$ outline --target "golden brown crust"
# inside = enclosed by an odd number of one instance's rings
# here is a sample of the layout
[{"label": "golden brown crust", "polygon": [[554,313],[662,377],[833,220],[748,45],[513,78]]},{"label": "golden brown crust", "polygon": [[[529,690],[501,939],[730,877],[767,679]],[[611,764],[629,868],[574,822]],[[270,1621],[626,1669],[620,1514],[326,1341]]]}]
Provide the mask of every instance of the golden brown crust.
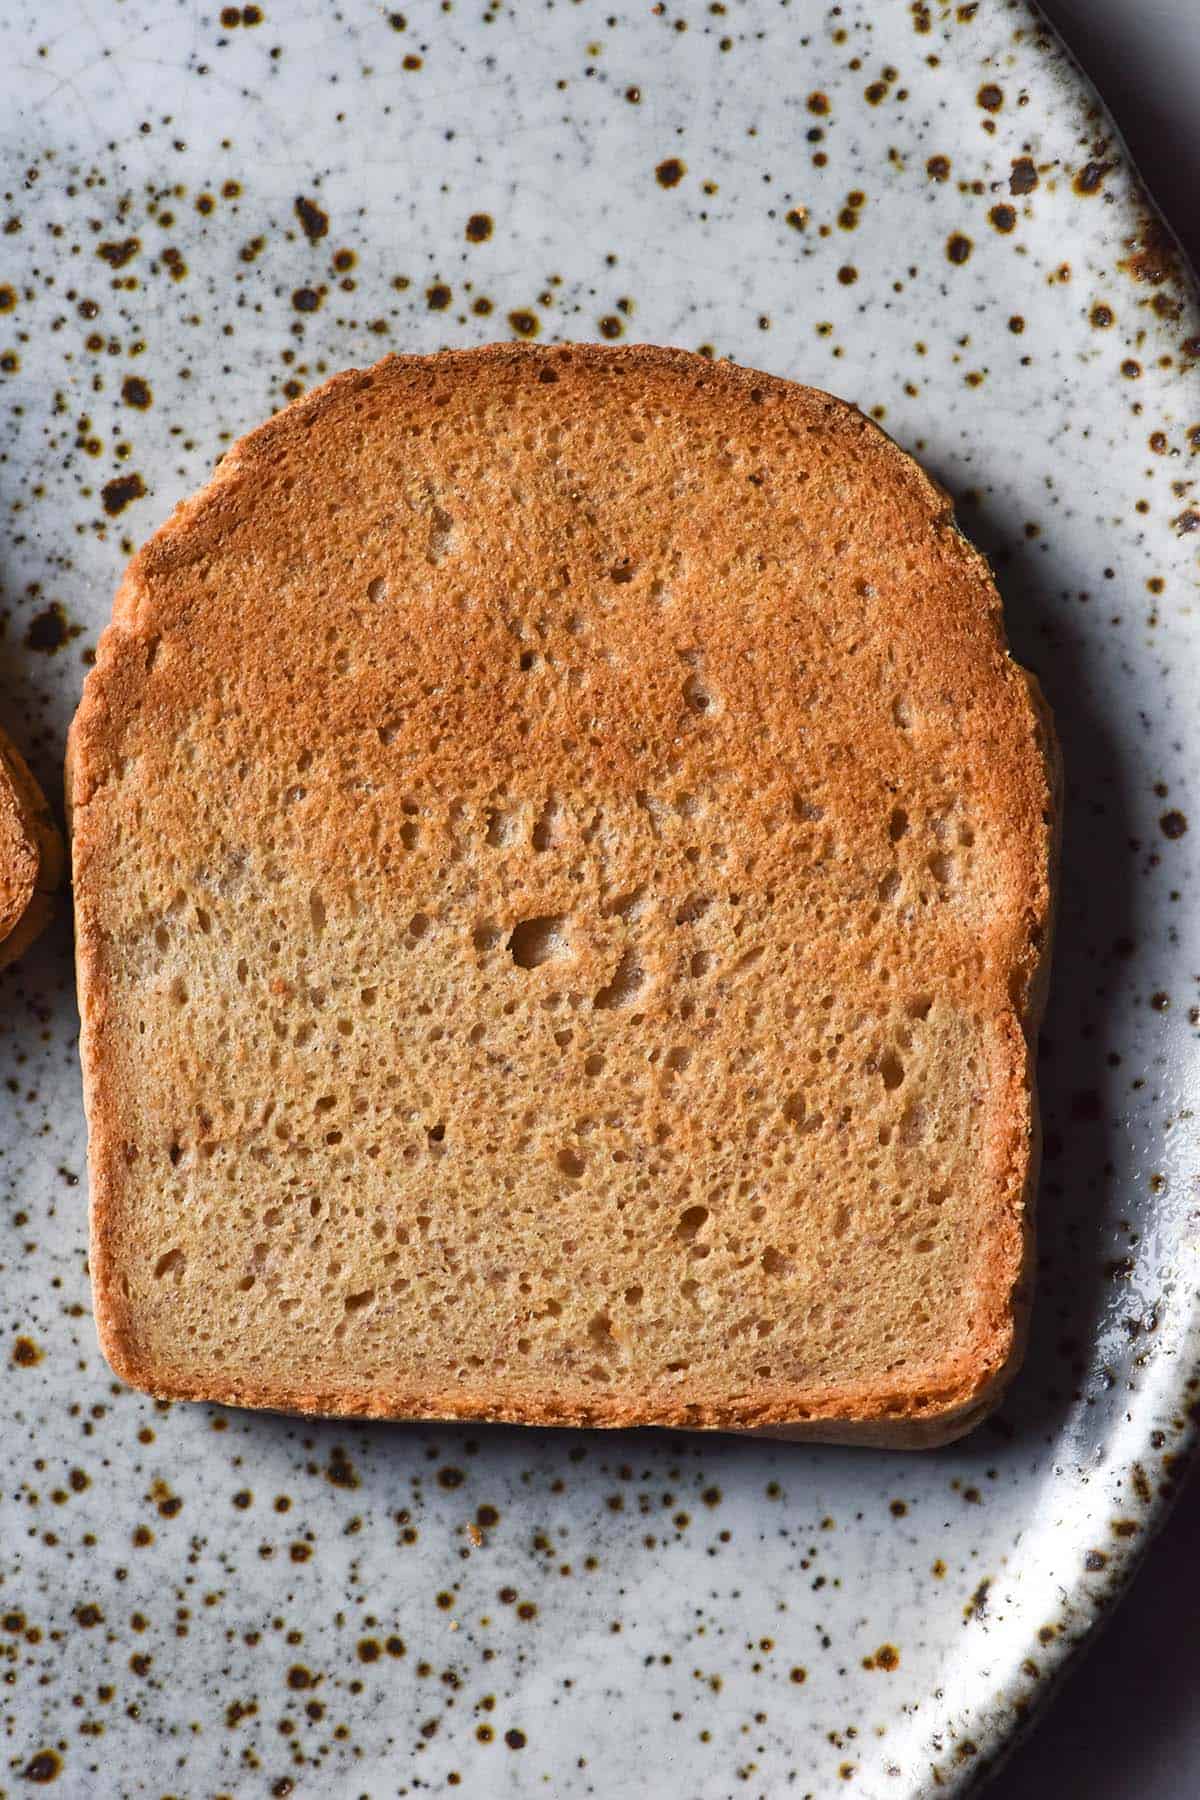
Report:
[{"label": "golden brown crust", "polygon": [[[180,507],[130,564],[71,732],[68,785],[74,844],[77,955],[91,1186],[91,1265],[101,1346],[118,1375],[152,1393],[317,1414],[619,1426],[646,1424],[752,1431],[830,1441],[913,1445],[948,1441],[982,1417],[1011,1377],[1022,1350],[1027,1309],[1037,1137],[1032,1065],[1048,962],[1058,805],[1057,750],[1045,703],[1006,656],[998,597],[984,560],[958,538],[944,494],[883,433],[839,400],[765,375],[654,347],[554,350],[496,345],[488,350],[386,360],[367,373],[349,370],[234,445],[207,488]],[[131,1228],[122,1203],[136,1146],[125,1136],[121,1070],[130,1066],[112,980],[110,891],[115,858],[105,788],[126,781],[129,746],[172,731],[170,672],[160,692],[150,675],[168,642],[204,675],[245,655],[246,634],[268,629],[272,600],[248,583],[235,598],[240,614],[224,613],[208,586],[211,568],[236,544],[241,563],[286,570],[315,550],[306,528],[272,525],[281,475],[304,459],[352,457],[358,405],[394,405],[416,420],[435,421],[446,394],[486,399],[497,381],[565,388],[603,422],[633,394],[641,405],[708,421],[715,395],[728,421],[729,440],[753,440],[756,413],[769,414],[794,435],[824,435],[876,502],[875,535],[894,534],[898,555],[918,520],[927,534],[908,585],[929,584],[937,601],[896,621],[918,660],[945,662],[944,706],[960,706],[952,671],[971,667],[972,730],[981,792],[1012,827],[997,879],[1018,922],[1005,940],[1007,992],[998,1003],[988,1092],[987,1161],[995,1176],[980,1205],[979,1318],[966,1345],[953,1333],[944,1359],[897,1373],[889,1383],[838,1383],[714,1399],[655,1383],[634,1394],[499,1393],[495,1381],[355,1385],[353,1369],[324,1384],[166,1366],[139,1350],[139,1319],[125,1287]],[[464,781],[491,757],[512,757],[500,720],[481,713],[472,726],[479,743],[460,750]],[[343,727],[328,693],[315,693],[316,716],[331,733]],[[837,517],[836,487],[821,502]]]},{"label": "golden brown crust", "polygon": [[61,879],[64,861],[63,844],[44,797],[24,760],[5,733],[0,730],[0,969],[22,954],[49,922],[53,912],[53,895]]}]

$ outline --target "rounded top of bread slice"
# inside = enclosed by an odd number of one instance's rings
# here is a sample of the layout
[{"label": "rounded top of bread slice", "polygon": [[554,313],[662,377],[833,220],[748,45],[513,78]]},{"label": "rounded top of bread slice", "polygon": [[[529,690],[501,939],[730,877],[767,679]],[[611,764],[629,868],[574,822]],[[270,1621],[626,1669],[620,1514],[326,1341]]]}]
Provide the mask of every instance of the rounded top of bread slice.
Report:
[{"label": "rounded top of bread slice", "polygon": [[71,734],[77,924],[93,1191],[93,1265],[102,1342],[118,1369],[151,1390],[323,1411],[804,1429],[814,1435],[922,1441],[973,1419],[1013,1366],[1023,1307],[1034,1130],[1030,1056],[1049,922],[1054,803],[1049,725],[1028,679],[1007,654],[997,591],[939,488],[872,423],[831,395],[669,349],[501,348],[388,360],[335,379],[243,440],[130,564]]},{"label": "rounded top of bread slice", "polygon": [[45,924],[50,914],[49,896],[62,877],[63,845],[42,793],[18,749],[0,729],[0,968],[5,966],[24,950]]}]

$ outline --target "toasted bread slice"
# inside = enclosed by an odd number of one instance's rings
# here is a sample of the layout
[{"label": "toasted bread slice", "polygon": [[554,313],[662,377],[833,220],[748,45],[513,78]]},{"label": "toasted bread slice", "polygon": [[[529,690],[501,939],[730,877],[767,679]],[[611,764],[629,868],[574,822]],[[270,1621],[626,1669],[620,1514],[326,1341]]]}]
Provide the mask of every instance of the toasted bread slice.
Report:
[{"label": "toasted bread slice", "polygon": [[23,758],[6,734],[0,729],[0,968],[4,968],[27,948],[47,924],[53,912],[53,894],[61,880],[65,859],[63,842],[41,791]]},{"label": "toasted bread slice", "polygon": [[1055,812],[1052,731],[1028,679],[1007,655],[999,601],[984,561],[954,528],[947,498],[876,426],[830,395],[669,349],[501,348],[389,360],[336,378],[241,441],[130,564],[71,733],[77,944],[92,1205],[91,1266],[101,1344],[119,1375],[153,1393],[324,1414],[766,1430],[841,1441],[934,1443],[973,1424],[1012,1373],[1027,1295],[1035,1131],[1032,1053],[1049,933]]}]

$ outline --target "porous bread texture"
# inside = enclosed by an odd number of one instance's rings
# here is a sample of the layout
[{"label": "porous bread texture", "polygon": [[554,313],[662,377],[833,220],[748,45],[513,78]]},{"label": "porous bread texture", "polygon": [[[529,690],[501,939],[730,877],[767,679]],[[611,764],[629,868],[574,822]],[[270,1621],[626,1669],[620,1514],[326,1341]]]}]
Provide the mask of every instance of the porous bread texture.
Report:
[{"label": "porous bread texture", "polygon": [[154,1393],[325,1414],[763,1429],[843,1441],[933,1443],[973,1424],[1012,1373],[1026,1300],[1036,1134],[1032,1054],[1049,931],[1055,817],[1052,731],[1040,700],[1008,653],[987,565],[954,528],[946,496],[871,423],[831,395],[659,348],[495,348],[385,361],[338,377],[243,440],[129,565],[71,734],[77,946],[91,1185],[91,1266],[101,1344],[119,1375]]},{"label": "porous bread texture", "polygon": [[0,970],[16,959],[42,931],[53,914],[53,894],[63,875],[64,845],[45,800],[26,762],[7,735],[0,729]]}]

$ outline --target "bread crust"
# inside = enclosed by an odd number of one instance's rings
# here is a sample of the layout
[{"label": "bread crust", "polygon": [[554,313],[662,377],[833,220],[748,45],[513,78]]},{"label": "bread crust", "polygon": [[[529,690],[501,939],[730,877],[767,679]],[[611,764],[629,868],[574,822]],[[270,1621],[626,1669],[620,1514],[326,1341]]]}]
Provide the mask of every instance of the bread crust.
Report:
[{"label": "bread crust", "polygon": [[[946,1442],[974,1426],[994,1405],[1020,1363],[1028,1314],[1039,1138],[1033,1070],[1048,973],[1061,780],[1053,722],[1037,686],[1006,654],[998,598],[985,560],[956,534],[947,497],[884,433],[843,401],[757,372],[654,346],[538,348],[501,345],[428,357],[389,357],[369,371],[346,371],[246,436],[226,455],[209,485],[179,508],[129,565],[70,733],[67,777],[76,891],[76,945],[91,1192],[90,1261],[100,1346],[119,1377],[159,1397],[193,1399],[319,1415],[617,1427],[644,1425],[749,1432],[809,1440],[916,1447]],[[486,393],[495,379],[570,384],[579,404],[612,405],[613,387],[686,409],[699,388],[728,408],[732,431],[751,408],[777,407],[796,429],[840,434],[882,491],[892,487],[925,520],[954,569],[955,628],[982,633],[993,645],[996,694],[1004,691],[1006,737],[985,710],[996,695],[983,695],[984,732],[1013,750],[1005,765],[983,769],[984,779],[1003,783],[1022,828],[1011,852],[1020,871],[1022,929],[1011,949],[1007,1003],[997,1021],[1005,1067],[991,1094],[998,1181],[981,1225],[989,1234],[981,1318],[970,1348],[883,1384],[838,1385],[721,1402],[667,1388],[565,1401],[554,1393],[497,1396],[485,1380],[434,1386],[355,1383],[353,1370],[328,1385],[163,1367],[140,1352],[137,1316],[123,1287],[125,1145],[119,1107],[120,1070],[105,908],[106,787],[122,778],[125,734],[147,702],[148,675],[166,635],[185,643],[196,626],[196,575],[233,532],[251,525],[264,484],[302,443],[314,457],[343,442],[356,402],[380,396],[422,418],[432,417],[439,393]],[[225,621],[230,653],[236,655],[236,635]]]},{"label": "bread crust", "polygon": [[17,958],[43,930],[53,914],[53,895],[60,882],[64,864],[64,845],[45,800],[24,759],[6,734],[0,729],[0,970]]}]

